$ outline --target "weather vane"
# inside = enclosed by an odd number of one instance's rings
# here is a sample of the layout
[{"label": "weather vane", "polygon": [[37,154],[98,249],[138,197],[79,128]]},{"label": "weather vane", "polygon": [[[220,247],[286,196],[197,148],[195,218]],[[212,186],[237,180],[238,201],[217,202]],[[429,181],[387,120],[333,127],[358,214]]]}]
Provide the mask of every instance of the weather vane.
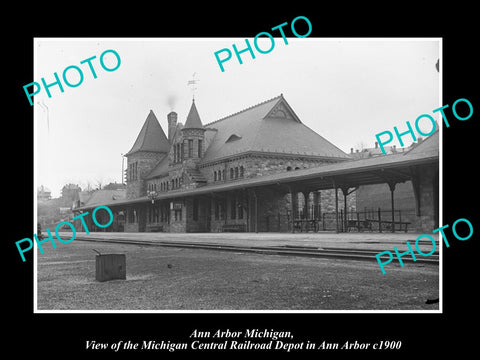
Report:
[{"label": "weather vane", "polygon": [[187,85],[191,85],[192,93],[192,97],[194,101],[194,95],[196,88],[197,90],[196,85],[199,80],[196,80],[195,78],[196,72],[194,72],[192,76],[192,80],[189,80],[187,84]]}]

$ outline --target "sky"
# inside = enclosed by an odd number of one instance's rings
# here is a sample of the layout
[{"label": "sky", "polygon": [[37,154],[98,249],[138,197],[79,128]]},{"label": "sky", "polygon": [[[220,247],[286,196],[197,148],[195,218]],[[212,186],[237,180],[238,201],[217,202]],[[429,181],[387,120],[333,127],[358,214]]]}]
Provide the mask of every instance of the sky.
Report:
[{"label": "sky", "polygon": [[[178,112],[178,121],[184,123],[192,102],[192,89],[187,84],[194,74],[196,79],[195,102],[203,125],[282,94],[303,123],[347,153],[353,148],[374,147],[376,134],[386,130],[393,131],[393,126],[406,130],[406,120],[413,124],[420,114],[430,114],[441,123],[438,115],[431,111],[441,106],[441,75],[434,67],[441,54],[441,39],[396,39],[288,38],[288,46],[281,37],[276,39],[273,51],[261,55],[254,47],[255,60],[246,52],[241,55],[244,64],[240,64],[235,56],[223,64],[225,72],[221,71],[213,53],[237,45],[238,50],[245,48],[245,38],[98,38],[74,39],[35,38],[34,45],[34,81],[52,83],[56,71],[62,82],[64,93],[56,86],[50,87],[51,97],[43,89],[34,97],[35,145],[35,186],[44,185],[52,191],[52,197],[60,197],[63,184],[74,183],[84,188],[90,183],[94,188],[98,183],[121,182],[122,156],[130,150],[150,110],[154,113],[167,134],[167,114],[171,111]],[[78,87],[67,87],[62,78],[63,70],[70,65],[78,66],[83,72],[83,80]],[[122,61],[117,70],[108,72],[101,67],[99,59],[105,50],[115,50]],[[105,53],[105,66],[112,68],[117,64],[113,53]],[[68,70],[67,77],[72,84],[80,81],[76,70]],[[98,77],[94,79],[87,63],[80,62],[94,56],[91,62]],[[270,48],[270,41],[266,38],[258,42],[261,49]],[[405,146],[412,144],[410,137],[404,137]],[[388,145],[401,146],[396,139]],[[426,124],[423,131],[431,130]]]}]

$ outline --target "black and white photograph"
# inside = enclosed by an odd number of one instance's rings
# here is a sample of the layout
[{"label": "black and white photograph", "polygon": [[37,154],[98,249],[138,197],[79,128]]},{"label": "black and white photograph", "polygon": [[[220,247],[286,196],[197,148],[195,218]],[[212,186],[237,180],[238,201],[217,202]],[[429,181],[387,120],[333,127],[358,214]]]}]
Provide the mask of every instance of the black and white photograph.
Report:
[{"label": "black and white photograph", "polygon": [[244,4],[182,4],[181,10],[162,4],[111,4],[105,14],[100,5],[59,9],[57,16],[50,5],[31,6],[15,15],[14,26],[5,31],[6,87],[4,138],[4,236],[6,333],[3,351],[34,351],[37,356],[148,357],[276,356],[286,354],[296,358],[437,357],[445,353],[469,354],[475,351],[474,327],[478,244],[476,157],[478,102],[473,11],[466,5],[437,6],[426,9],[406,4],[382,8],[364,4],[341,4],[335,12],[320,5],[267,4],[251,8]]},{"label": "black and white photograph", "polygon": [[[36,310],[247,311],[440,311],[440,284],[439,235],[431,232],[439,227],[440,113],[431,111],[441,107],[441,39],[347,39],[271,38],[265,36],[254,43],[245,39],[36,39],[36,77],[46,76],[42,91],[34,96],[37,140],[37,219],[44,238],[44,254],[36,253]],[[212,53],[225,48],[239,57],[223,63],[223,72]],[[45,229],[65,240],[53,249]],[[55,70],[63,74],[58,84],[51,84]],[[77,87],[59,87],[62,81]],[[257,50],[273,48],[267,55]]]}]

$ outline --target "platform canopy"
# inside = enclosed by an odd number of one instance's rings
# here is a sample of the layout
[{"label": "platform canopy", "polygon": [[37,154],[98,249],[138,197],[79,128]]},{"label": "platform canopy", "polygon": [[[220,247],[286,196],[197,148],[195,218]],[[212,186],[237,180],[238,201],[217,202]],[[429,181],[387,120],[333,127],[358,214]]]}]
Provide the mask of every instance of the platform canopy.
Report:
[{"label": "platform canopy", "polygon": [[[158,193],[154,200],[171,199],[237,190],[276,186],[288,188],[309,188],[319,190],[346,187],[356,187],[364,185],[387,183],[398,183],[411,180],[415,177],[416,171],[419,167],[430,165],[438,166],[439,160],[439,131],[421,142],[408,151],[404,152],[331,164],[262,176],[228,181],[186,190],[173,190],[163,193]],[[145,196],[134,199],[115,201],[110,205],[117,205],[139,203],[151,201],[150,197]],[[86,204],[76,210],[86,210],[94,206]]]}]

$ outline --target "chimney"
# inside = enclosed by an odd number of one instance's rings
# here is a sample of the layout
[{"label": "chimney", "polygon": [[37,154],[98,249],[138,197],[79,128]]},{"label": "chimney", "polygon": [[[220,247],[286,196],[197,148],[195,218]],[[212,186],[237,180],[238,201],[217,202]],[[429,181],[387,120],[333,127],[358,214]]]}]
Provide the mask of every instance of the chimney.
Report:
[{"label": "chimney", "polygon": [[168,123],[168,139],[171,144],[173,142],[173,138],[175,131],[177,123],[177,113],[172,111],[167,115]]},{"label": "chimney", "polygon": [[375,149],[379,148],[378,147],[378,142],[375,142]]},{"label": "chimney", "polygon": [[352,155],[354,151],[353,150],[355,149],[351,148],[351,153]]}]

